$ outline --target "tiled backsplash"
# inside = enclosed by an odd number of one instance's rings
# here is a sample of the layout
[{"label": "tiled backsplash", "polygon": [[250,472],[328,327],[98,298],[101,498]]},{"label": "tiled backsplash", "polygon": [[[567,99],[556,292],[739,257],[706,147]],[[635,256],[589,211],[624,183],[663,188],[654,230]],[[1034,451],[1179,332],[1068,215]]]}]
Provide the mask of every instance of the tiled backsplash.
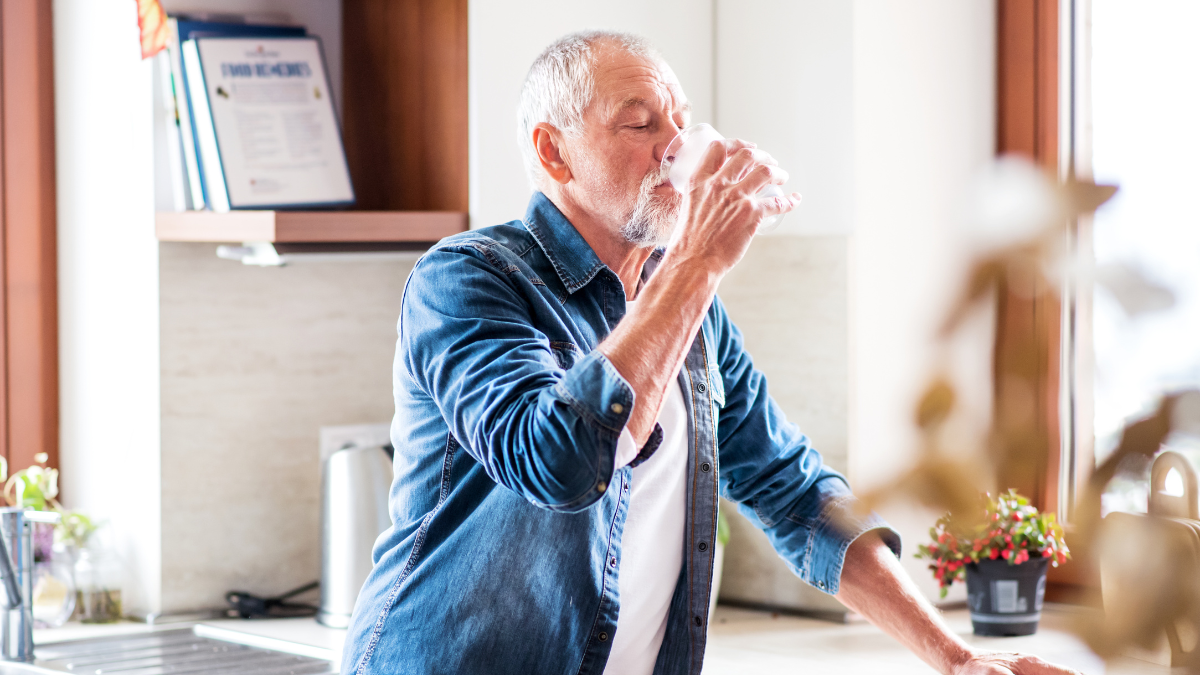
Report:
[{"label": "tiled backsplash", "polygon": [[162,602],[165,613],[222,605],[225,591],[236,589],[265,594],[282,592],[319,577],[319,426],[374,423],[390,420],[393,411],[390,377],[401,291],[414,260],[365,257],[348,261],[305,261],[278,268],[247,267],[217,258],[208,244],[161,244],[162,423]]}]

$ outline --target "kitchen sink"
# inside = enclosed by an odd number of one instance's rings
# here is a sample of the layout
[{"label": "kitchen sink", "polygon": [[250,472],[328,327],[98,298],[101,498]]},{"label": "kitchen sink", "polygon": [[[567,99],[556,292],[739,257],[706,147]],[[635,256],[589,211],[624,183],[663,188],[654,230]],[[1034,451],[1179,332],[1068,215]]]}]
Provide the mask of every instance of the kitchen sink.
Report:
[{"label": "kitchen sink", "polygon": [[192,628],[178,629],[40,644],[35,648],[36,662],[32,664],[0,663],[0,675],[70,673],[77,675],[318,675],[337,673],[337,664],[329,660],[243,644],[202,635]]}]

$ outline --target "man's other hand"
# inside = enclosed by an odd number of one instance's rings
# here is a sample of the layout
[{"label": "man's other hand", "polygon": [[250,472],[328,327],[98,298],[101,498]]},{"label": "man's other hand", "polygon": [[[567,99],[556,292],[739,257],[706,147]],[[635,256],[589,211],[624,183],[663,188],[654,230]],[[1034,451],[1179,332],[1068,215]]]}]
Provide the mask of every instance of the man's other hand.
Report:
[{"label": "man's other hand", "polygon": [[954,675],[1083,675],[1078,671],[1051,664],[1035,656],[1014,653],[998,652],[979,652],[954,671]]}]

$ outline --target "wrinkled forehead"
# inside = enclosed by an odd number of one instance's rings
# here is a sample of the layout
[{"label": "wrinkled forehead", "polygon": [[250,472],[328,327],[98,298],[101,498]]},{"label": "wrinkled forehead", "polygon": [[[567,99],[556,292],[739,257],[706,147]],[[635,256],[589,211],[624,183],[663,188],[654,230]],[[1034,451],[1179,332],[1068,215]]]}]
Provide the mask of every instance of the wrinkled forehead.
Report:
[{"label": "wrinkled forehead", "polygon": [[601,121],[609,120],[622,111],[632,107],[645,106],[653,110],[673,114],[690,110],[690,106],[676,76],[667,63],[660,58],[642,56],[614,47],[605,47],[597,54],[594,74],[594,86],[592,103],[588,110],[589,116],[593,115]]}]

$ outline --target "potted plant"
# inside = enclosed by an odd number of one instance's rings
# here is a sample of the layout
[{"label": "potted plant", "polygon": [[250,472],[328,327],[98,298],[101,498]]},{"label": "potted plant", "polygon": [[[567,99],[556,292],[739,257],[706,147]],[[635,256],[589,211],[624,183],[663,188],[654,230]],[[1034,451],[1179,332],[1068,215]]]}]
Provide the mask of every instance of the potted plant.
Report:
[{"label": "potted plant", "polygon": [[933,543],[918,546],[917,558],[930,558],[930,568],[939,584],[942,598],[955,580],[966,580],[968,592],[968,602],[975,634],[993,636],[1029,635],[1036,632],[1044,597],[1046,572],[1049,565],[1058,566],[1071,557],[1061,529],[1053,514],[1041,513],[1013,489],[994,499],[987,495],[981,512],[968,519],[943,516],[930,531]]}]

